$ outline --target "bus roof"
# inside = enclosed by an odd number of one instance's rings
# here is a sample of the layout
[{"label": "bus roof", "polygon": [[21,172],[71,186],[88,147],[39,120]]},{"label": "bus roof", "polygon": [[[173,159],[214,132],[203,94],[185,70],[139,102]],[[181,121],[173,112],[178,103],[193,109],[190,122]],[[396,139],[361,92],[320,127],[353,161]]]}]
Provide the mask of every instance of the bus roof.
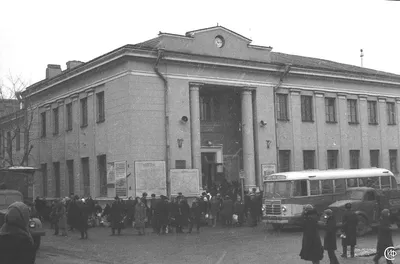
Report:
[{"label": "bus roof", "polygon": [[297,171],[277,173],[266,176],[264,176],[264,181],[294,180],[301,179],[323,179],[342,178],[346,178],[382,176],[394,176],[392,172],[386,169],[382,168],[365,168],[363,169],[343,169],[321,170],[315,170]]}]

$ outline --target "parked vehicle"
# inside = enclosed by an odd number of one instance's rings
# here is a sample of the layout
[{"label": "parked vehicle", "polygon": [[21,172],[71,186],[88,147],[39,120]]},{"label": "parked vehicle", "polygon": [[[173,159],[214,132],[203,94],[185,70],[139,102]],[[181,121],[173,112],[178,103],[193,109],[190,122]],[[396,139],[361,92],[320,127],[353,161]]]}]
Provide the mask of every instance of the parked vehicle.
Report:
[{"label": "parked vehicle", "polygon": [[392,217],[392,222],[396,223],[400,223],[400,190],[393,190],[389,189],[383,190],[376,189],[369,187],[360,187],[356,188],[350,188],[346,191],[346,195],[343,200],[336,201],[327,208],[331,209],[336,217],[338,226],[340,226],[342,217],[345,211],[345,206],[348,202],[352,205],[351,210],[357,214],[358,218],[357,235],[360,236],[365,235],[371,228],[379,225],[380,212],[384,209],[389,209]]},{"label": "parked vehicle", "polygon": [[302,219],[301,215],[303,210],[303,206],[307,204],[311,204],[321,213],[330,205],[339,200],[343,200],[346,195],[347,188],[373,186],[377,189],[397,189],[397,182],[392,172],[386,169],[378,168],[369,168],[367,169],[357,169],[347,170],[343,169],[327,170],[316,170],[285,172],[264,176],[263,218],[263,222],[270,224],[276,229],[282,228],[286,225],[302,225]]}]

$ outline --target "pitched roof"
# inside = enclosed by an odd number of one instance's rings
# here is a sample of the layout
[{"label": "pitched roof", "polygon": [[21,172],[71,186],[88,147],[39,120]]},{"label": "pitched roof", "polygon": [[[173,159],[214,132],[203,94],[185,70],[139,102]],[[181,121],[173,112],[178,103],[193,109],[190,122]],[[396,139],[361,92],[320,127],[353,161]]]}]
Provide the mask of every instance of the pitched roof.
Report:
[{"label": "pitched roof", "polygon": [[[400,75],[357,66],[326,60],[322,59],[303,56],[289,54],[277,52],[271,52],[271,63],[276,64],[285,64],[289,63],[295,66],[307,68],[316,69],[345,72],[370,75],[376,76],[395,77],[399,78]],[[156,49],[162,40],[161,36],[142,42],[133,46],[140,48]]]}]

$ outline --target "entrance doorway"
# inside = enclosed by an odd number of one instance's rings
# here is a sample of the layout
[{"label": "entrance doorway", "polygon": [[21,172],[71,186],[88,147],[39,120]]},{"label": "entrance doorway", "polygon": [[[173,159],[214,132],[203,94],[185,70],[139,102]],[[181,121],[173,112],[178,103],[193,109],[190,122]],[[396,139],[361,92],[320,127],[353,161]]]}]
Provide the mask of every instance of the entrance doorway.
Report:
[{"label": "entrance doorway", "polygon": [[216,172],[216,163],[215,165],[216,157],[216,153],[214,152],[203,152],[202,154],[201,152],[202,164],[202,180],[203,186],[212,187],[215,181]]}]

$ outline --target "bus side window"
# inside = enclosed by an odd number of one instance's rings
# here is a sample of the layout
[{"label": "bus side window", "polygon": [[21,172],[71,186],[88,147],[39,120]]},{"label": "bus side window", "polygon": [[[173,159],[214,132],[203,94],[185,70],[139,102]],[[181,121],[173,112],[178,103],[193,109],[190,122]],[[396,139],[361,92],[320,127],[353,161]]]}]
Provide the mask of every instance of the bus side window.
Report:
[{"label": "bus side window", "polygon": [[381,176],[381,189],[387,189],[389,188],[390,190],[390,176]]},{"label": "bus side window", "polygon": [[336,179],[334,180],[335,182],[335,193],[345,193],[345,186],[346,184],[345,179]]},{"label": "bus side window", "polygon": [[357,186],[362,187],[363,187],[367,186],[368,182],[367,184],[368,178],[358,178],[358,181],[359,185]]},{"label": "bus side window", "polygon": [[367,178],[367,185],[365,186],[370,187],[377,189],[380,189],[379,178],[380,177],[371,177]]},{"label": "bus side window", "polygon": [[323,180],[321,181],[322,185],[322,194],[333,194],[333,180]]},{"label": "bus side window", "polygon": [[347,179],[347,187],[349,188],[354,187],[358,187],[357,179]]},{"label": "bus side window", "polygon": [[298,181],[293,181],[293,196],[307,196],[307,180],[296,180]]},{"label": "bus side window", "polygon": [[310,195],[320,195],[320,184],[319,186],[320,181],[318,180],[311,180],[310,183]]},{"label": "bus side window", "polygon": [[395,177],[393,176],[391,176],[391,188],[393,189],[397,189],[398,185]]}]

